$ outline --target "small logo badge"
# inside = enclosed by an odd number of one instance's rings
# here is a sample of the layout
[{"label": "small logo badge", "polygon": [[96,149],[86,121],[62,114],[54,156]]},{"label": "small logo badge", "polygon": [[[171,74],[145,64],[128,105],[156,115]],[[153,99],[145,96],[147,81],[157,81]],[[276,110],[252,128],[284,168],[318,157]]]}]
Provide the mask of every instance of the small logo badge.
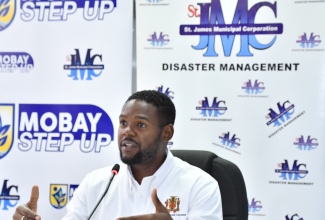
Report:
[{"label": "small logo badge", "polygon": [[284,180],[293,180],[297,181],[303,178],[305,178],[308,173],[308,170],[306,170],[306,164],[298,164],[298,160],[294,160],[291,168],[290,168],[288,160],[284,160],[286,161],[283,163],[279,163],[278,165],[279,169],[276,169],[275,172],[280,174],[282,175],[278,176]]},{"label": "small logo badge", "polygon": [[0,160],[8,154],[12,147],[14,136],[13,138],[14,132],[13,133],[14,122],[14,105],[10,104],[0,104]]},{"label": "small logo badge", "polygon": [[294,105],[289,102],[290,101],[285,101],[282,105],[279,101],[277,104],[278,112],[277,112],[271,108],[270,107],[269,112],[266,116],[266,119],[270,120],[267,123],[268,126],[272,124],[274,125],[272,126],[279,126],[286,121],[288,121],[291,117],[291,116],[294,112]]},{"label": "small logo badge", "polygon": [[261,203],[261,201],[254,200],[256,199],[254,198],[253,198],[251,203],[250,203],[248,207],[249,211],[249,213],[254,213],[259,212],[262,208],[263,207]]},{"label": "small logo badge", "polygon": [[160,32],[158,35],[155,31],[153,34],[149,35],[149,39],[148,37],[147,41],[150,42],[151,46],[158,46],[158,47],[167,45],[170,41],[169,36],[168,34],[164,34],[163,32]]},{"label": "small logo badge", "polygon": [[0,31],[1,31],[7,28],[12,22],[15,16],[16,8],[16,1],[14,0],[8,0],[4,1],[0,1]]},{"label": "small logo badge", "polygon": [[249,81],[245,82],[243,87],[241,88],[248,94],[257,94],[261,93],[265,90],[264,83],[262,82],[258,82],[258,80],[255,80],[255,81],[253,84],[251,80],[247,80]]},{"label": "small logo badge", "polygon": [[307,150],[309,151],[317,148],[318,145],[317,140],[316,138],[311,138],[311,137],[309,134],[305,139],[303,135],[302,135],[298,138],[296,138],[296,142],[294,142],[294,145],[297,145],[297,148],[300,150]]},{"label": "small logo badge", "polygon": [[164,92],[164,89],[162,84],[160,87],[158,87],[157,91],[166,95],[171,99],[175,98],[174,97],[174,92],[169,90],[170,89],[168,86]]},{"label": "small logo badge", "polygon": [[303,218],[299,217],[299,215],[298,214],[294,214],[294,216],[293,214],[290,218],[289,215],[286,215],[286,219],[284,220],[303,220]]},{"label": "small logo badge", "polygon": [[299,38],[296,42],[300,44],[300,47],[305,48],[313,48],[319,46],[319,45],[321,42],[320,35],[314,35],[313,31],[308,37],[308,34],[306,33],[302,34],[304,35],[299,36]]},{"label": "small logo badge", "polygon": [[20,197],[21,196],[17,195],[18,191],[18,185],[9,185],[8,182],[10,180],[6,179],[5,179],[3,183],[1,192],[0,193],[0,210],[5,210],[5,211],[9,210],[9,208],[15,207],[20,199]]},{"label": "small logo badge", "polygon": [[221,143],[225,146],[227,146],[231,148],[238,148],[240,145],[240,138],[236,137],[236,134],[233,134],[231,138],[229,132],[221,134],[224,136],[219,136],[220,140],[221,138]]},{"label": "small logo badge", "polygon": [[224,114],[227,110],[227,107],[225,107],[225,101],[222,100],[220,101],[217,100],[217,97],[214,97],[212,102],[210,106],[209,101],[207,97],[203,98],[205,99],[199,101],[199,103],[201,106],[196,107],[196,110],[200,110],[203,117],[217,117]]},{"label": "small logo badge", "polygon": [[67,55],[66,59],[72,63],[64,65],[64,69],[66,70],[70,70],[70,74],[68,76],[72,78],[74,80],[91,80],[94,78],[92,77],[97,77],[101,75],[101,74],[104,69],[104,65],[102,63],[101,65],[102,59],[102,55],[100,54],[91,55],[91,50],[93,49],[87,49],[86,57],[85,58],[84,62],[82,62],[80,54],[79,49],[75,49],[75,54]]},{"label": "small logo badge", "polygon": [[57,209],[61,209],[62,208],[67,204],[68,198],[68,185],[66,184],[51,184],[50,187],[50,202],[53,207]]},{"label": "small logo badge", "polygon": [[180,198],[177,196],[170,196],[170,198],[165,201],[165,205],[167,209],[169,212],[173,212],[175,213],[179,211],[180,209],[179,210],[180,202]]}]

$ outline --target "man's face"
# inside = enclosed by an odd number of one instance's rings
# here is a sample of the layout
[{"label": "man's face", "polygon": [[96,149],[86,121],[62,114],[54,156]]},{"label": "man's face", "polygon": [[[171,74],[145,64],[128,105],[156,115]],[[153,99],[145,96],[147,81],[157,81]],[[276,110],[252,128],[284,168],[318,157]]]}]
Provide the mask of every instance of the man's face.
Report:
[{"label": "man's face", "polygon": [[162,130],[159,126],[159,118],[157,110],[154,106],[143,101],[137,100],[130,100],[129,102],[125,103],[122,109],[119,119],[118,141],[119,145],[120,155],[122,162],[130,165],[137,164],[142,164],[148,162],[154,162],[158,152],[164,149],[164,144],[161,138],[161,134]]}]

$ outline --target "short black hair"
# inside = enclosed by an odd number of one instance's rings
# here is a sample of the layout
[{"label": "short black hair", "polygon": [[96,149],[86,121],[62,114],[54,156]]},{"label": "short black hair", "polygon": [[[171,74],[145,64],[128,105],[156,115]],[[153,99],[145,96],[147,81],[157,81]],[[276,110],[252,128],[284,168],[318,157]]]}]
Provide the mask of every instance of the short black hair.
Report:
[{"label": "short black hair", "polygon": [[152,105],[156,107],[159,115],[160,117],[160,126],[162,127],[166,125],[170,124],[174,125],[176,115],[176,111],[174,103],[171,100],[168,96],[163,93],[153,90],[142,90],[144,91],[139,91],[133,94],[128,98],[126,102],[130,101],[131,100],[140,100]]}]

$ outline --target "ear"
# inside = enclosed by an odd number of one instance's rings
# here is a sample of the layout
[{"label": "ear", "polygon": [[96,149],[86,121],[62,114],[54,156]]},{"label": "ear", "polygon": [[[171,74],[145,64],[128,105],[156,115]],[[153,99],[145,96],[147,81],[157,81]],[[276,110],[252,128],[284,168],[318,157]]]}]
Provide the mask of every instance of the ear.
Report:
[{"label": "ear", "polygon": [[167,124],[169,125],[165,125],[163,128],[162,134],[162,138],[164,142],[168,143],[169,140],[172,139],[174,132],[174,126],[171,124]]}]

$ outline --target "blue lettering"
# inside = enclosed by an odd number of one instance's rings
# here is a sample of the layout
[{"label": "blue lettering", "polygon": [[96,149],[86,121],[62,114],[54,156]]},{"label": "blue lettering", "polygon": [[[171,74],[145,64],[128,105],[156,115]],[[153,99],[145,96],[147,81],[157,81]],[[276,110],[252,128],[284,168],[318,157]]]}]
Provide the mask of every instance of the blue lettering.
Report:
[{"label": "blue lettering", "polygon": [[[248,11],[248,0],[239,0],[236,7],[232,22],[233,25],[254,25],[257,12],[263,7],[266,7],[271,9],[276,17],[277,16],[276,3],[272,4],[268,2],[262,2],[254,4]],[[200,23],[202,26],[218,24],[219,25],[225,25],[225,22],[220,0],[212,0],[211,3],[198,3],[201,12]],[[249,49],[249,45],[250,46],[256,49],[261,50],[266,49],[272,46],[275,42],[276,36],[268,43],[264,44],[260,43],[253,34],[240,34],[240,49],[236,56],[253,56]],[[206,48],[206,51],[203,56],[218,56],[218,54],[215,50],[215,35],[211,34],[212,35],[200,35],[200,40],[198,45],[191,47],[197,50],[202,50]],[[235,36],[234,34],[230,34],[226,35],[220,35],[222,43],[224,55],[229,57],[231,54],[234,42]]]}]

